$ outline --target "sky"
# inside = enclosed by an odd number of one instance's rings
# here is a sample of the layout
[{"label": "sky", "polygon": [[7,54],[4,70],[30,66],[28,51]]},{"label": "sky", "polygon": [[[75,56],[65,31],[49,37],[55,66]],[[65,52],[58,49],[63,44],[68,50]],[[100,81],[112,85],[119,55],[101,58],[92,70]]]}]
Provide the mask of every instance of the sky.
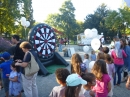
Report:
[{"label": "sky", "polygon": [[[89,14],[95,13],[94,12],[98,7],[100,5],[103,3],[104,3],[108,6],[107,7],[113,10],[116,10],[122,6],[123,2],[123,0],[71,0],[76,10],[75,11],[75,16],[76,20],[84,21],[84,18]],[[37,23],[38,22],[45,22],[43,21],[47,18],[48,14],[58,13],[59,11],[59,7],[60,9],[64,1],[67,1],[65,0],[32,0],[32,4],[34,12],[33,11],[33,16]]]}]

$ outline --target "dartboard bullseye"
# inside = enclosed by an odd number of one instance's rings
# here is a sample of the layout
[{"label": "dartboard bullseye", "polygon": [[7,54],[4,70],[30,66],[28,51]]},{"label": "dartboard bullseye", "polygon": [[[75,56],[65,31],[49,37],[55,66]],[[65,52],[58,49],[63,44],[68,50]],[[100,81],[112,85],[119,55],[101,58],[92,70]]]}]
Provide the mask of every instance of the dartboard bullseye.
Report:
[{"label": "dartboard bullseye", "polygon": [[55,50],[56,40],[55,34],[52,28],[49,26],[45,24],[39,24],[35,26],[29,33],[29,40],[33,47],[33,48],[38,55],[40,59],[45,60],[47,60],[53,57],[54,55]]}]

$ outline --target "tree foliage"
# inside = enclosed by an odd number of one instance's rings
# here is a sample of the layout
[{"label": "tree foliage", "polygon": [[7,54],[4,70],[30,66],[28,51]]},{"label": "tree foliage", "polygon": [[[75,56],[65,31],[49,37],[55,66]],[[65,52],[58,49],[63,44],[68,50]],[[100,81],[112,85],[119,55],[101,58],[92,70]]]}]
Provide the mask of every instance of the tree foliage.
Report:
[{"label": "tree foliage", "polygon": [[75,9],[71,1],[69,0],[67,1],[65,1],[62,6],[59,10],[60,10],[60,17],[59,22],[60,20],[60,26],[64,31],[65,34],[68,38],[73,35],[72,34],[74,31],[74,29],[76,25],[76,21],[74,13]]},{"label": "tree foliage", "polygon": [[64,2],[59,10],[60,12],[61,13],[57,13],[48,15],[47,19],[45,21],[46,23],[63,32],[65,37],[72,38],[73,38],[75,34],[79,33],[81,33],[76,31],[80,31],[76,28],[80,27],[76,22],[75,15],[74,13],[75,9],[71,1],[72,0],[68,0]]},{"label": "tree foliage", "polygon": [[17,20],[17,14],[19,14],[18,5],[17,1],[19,0],[11,0],[13,1],[9,0],[2,0],[0,3],[0,33],[11,31],[12,31],[14,30],[14,26],[13,28],[16,18]]},{"label": "tree foliage", "polygon": [[[0,34],[7,32],[12,34],[13,33],[23,34],[21,33],[23,30],[23,29],[21,25],[20,26],[20,21],[19,21],[22,16],[24,16],[28,19],[26,20],[29,20],[31,24],[30,28],[32,26],[34,22],[33,19],[33,14],[32,16],[33,12],[32,6],[31,3],[32,5],[32,0],[1,0],[0,3]],[[23,11],[23,13],[20,12],[20,7]],[[21,8],[20,4],[21,4],[25,5]],[[18,23],[16,26],[16,22]]]},{"label": "tree foliage", "polygon": [[113,10],[109,11],[109,13],[107,17],[105,19],[106,22],[105,23],[106,27],[112,31],[118,33],[126,33],[124,34],[129,33],[130,33],[130,31],[128,30],[130,30],[128,26],[130,23],[130,18],[129,20],[130,12],[130,8],[126,7],[122,8],[124,9],[118,9],[118,11]]},{"label": "tree foliage", "polygon": [[101,34],[103,31],[104,35],[105,35],[107,31],[106,27],[105,26],[105,19],[108,13],[108,9],[106,5],[105,4],[101,4],[96,10],[94,13],[95,14],[90,14],[86,16],[84,23],[84,29],[90,28],[88,29],[96,28],[97,29],[99,34]]},{"label": "tree foliage", "polygon": [[59,24],[57,21],[59,18],[59,14],[57,13],[53,13],[55,14],[49,14],[46,20],[45,19],[45,23],[46,23],[53,27],[57,29],[59,29],[61,28],[58,28]]},{"label": "tree foliage", "polygon": [[[120,33],[124,33],[125,32],[130,33],[130,18],[129,20],[130,12],[130,8],[126,7],[126,5],[123,9],[115,10],[111,10],[107,8],[107,5],[103,4],[102,4],[98,7],[94,13],[95,14],[90,14],[85,17],[85,21],[83,22],[79,21],[75,19],[75,15],[74,13],[75,9],[71,1],[72,0],[69,0],[65,1],[59,10],[60,13],[49,14],[45,22],[51,26],[64,33],[64,36],[72,38],[76,35],[80,33],[84,32],[85,29],[90,28],[88,29],[96,28],[98,30],[98,34],[101,34],[103,31],[103,33],[105,37],[110,36],[112,37]],[[124,25],[124,22],[126,22],[126,25]]]}]

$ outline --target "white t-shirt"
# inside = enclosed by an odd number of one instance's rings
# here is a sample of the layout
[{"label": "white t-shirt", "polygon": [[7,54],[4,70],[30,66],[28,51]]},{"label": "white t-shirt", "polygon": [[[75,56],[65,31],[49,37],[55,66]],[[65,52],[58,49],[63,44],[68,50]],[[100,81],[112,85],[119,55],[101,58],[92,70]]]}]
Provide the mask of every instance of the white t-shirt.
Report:
[{"label": "white t-shirt", "polygon": [[89,60],[88,59],[84,59],[83,61],[84,65],[85,63],[86,65],[87,70],[89,66]]},{"label": "white t-shirt", "polygon": [[101,38],[101,42],[103,43],[104,42],[104,38]]},{"label": "white t-shirt", "polygon": [[86,97],[84,96],[85,88],[84,90],[83,86],[82,84],[81,89],[79,93],[79,97]]}]

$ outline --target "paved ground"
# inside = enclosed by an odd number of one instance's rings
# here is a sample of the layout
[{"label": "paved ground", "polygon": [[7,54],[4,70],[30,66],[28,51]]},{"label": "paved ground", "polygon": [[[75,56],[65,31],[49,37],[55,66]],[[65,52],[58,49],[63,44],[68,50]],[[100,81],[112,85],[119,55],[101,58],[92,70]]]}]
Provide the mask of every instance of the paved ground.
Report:
[{"label": "paved ground", "polygon": [[[54,86],[58,85],[56,81],[55,80],[55,75],[53,74],[50,75],[45,77],[39,76],[37,76],[37,83],[38,87],[39,97],[50,97],[48,96]],[[119,86],[116,86],[114,89],[114,93],[113,97],[130,97],[130,90],[127,90],[125,87],[125,83],[123,83]],[[75,49],[77,53],[79,53],[83,58],[84,52],[83,51],[79,51],[77,46],[73,46]],[[2,89],[0,92],[0,97],[4,97],[4,92]],[[67,62],[70,62],[70,58],[68,57],[64,57]],[[68,68],[70,71],[70,66],[67,66],[69,67],[65,67]],[[60,53],[62,57],[63,57],[63,53]],[[24,97],[24,94],[22,94],[23,96]],[[89,52],[90,54],[90,51]]]}]

